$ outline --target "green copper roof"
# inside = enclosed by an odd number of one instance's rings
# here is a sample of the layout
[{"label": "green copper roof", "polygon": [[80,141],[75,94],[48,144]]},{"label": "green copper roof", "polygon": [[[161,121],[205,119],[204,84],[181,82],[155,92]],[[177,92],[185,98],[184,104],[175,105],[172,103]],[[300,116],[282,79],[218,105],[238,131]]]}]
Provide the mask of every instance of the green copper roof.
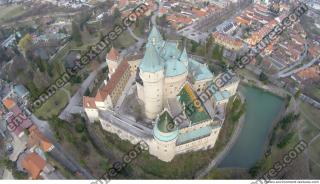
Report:
[{"label": "green copper roof", "polygon": [[151,43],[155,41],[157,43],[158,43],[162,41],[163,41],[163,39],[160,33],[157,29],[155,25],[153,26],[148,38],[148,42]]},{"label": "green copper roof", "polygon": [[217,91],[214,93],[214,97],[216,101],[220,101],[230,98],[231,95],[230,92],[226,91],[221,91],[223,92],[219,91]]},{"label": "green copper roof", "polygon": [[204,137],[206,137],[210,135],[212,131],[212,127],[211,126],[207,126],[207,127],[200,128],[193,131],[192,131],[185,133],[179,135],[177,140],[177,144],[179,145],[194,141],[195,140],[200,139]]},{"label": "green copper roof", "polygon": [[173,41],[166,41],[162,48],[161,49],[159,53],[160,53],[160,57],[162,57],[166,62],[166,60],[175,59],[179,59],[180,55],[181,55],[181,51],[178,48],[178,43]]},{"label": "green copper roof", "polygon": [[185,47],[184,49],[180,56],[180,61],[188,62],[188,57],[187,52]]},{"label": "green copper roof", "polygon": [[169,59],[171,60],[166,61],[165,66],[165,76],[170,77],[172,77],[180,75],[188,71],[187,70],[187,69],[185,65],[177,60],[178,59]]},{"label": "green copper roof", "polygon": [[214,76],[213,75],[206,65],[200,63],[190,58],[189,61],[189,69],[194,73],[191,73],[194,78],[196,81],[205,80],[213,79]]},{"label": "green copper roof", "polygon": [[191,122],[191,125],[197,124],[210,119],[210,117],[206,110],[204,106],[201,102],[196,94],[192,89],[191,85],[188,83],[186,83],[179,93],[177,97],[178,101],[185,107],[185,113],[188,118]]},{"label": "green copper roof", "polygon": [[159,117],[155,126],[154,127],[153,131],[155,138],[159,139],[158,140],[167,142],[177,138],[179,132],[177,127],[173,119],[168,112],[168,111],[165,110]]},{"label": "green copper roof", "polygon": [[139,67],[143,72],[155,72],[160,71],[163,67],[163,65],[154,45],[151,44],[147,46],[146,51],[143,58],[141,63]]}]

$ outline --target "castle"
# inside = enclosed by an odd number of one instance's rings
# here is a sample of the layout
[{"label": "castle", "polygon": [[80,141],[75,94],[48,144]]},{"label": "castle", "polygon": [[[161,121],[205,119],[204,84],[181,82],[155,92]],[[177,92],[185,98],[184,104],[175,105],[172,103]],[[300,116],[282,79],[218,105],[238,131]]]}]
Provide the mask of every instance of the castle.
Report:
[{"label": "castle", "polygon": [[[210,87],[216,77],[208,68],[206,64],[202,64],[188,55],[185,48],[181,50],[178,48],[179,44],[175,41],[165,41],[154,25],[149,35],[144,53],[122,58],[115,48],[112,48],[107,55],[106,61],[109,69],[109,81],[99,89],[95,97],[83,97],[83,107],[89,120],[92,122],[99,120],[104,130],[118,135],[121,139],[130,141],[133,145],[142,140],[146,142],[149,146],[149,152],[161,160],[168,162],[172,160],[175,155],[191,151],[208,149],[214,146],[224,121],[226,105],[228,101],[236,92],[240,80],[235,76],[225,85],[221,89],[211,88]],[[138,121],[121,114],[120,109],[126,95],[130,90],[136,92],[136,97],[140,103],[144,110],[145,122]],[[207,91],[209,86],[211,94],[207,100],[200,100],[200,95]],[[191,109],[189,104],[193,104]]]}]

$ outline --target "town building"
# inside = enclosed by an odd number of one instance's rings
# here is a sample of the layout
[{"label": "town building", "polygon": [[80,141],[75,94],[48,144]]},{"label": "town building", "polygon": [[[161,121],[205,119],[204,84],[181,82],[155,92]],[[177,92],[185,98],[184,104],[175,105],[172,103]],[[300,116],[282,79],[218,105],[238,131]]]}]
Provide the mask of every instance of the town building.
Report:
[{"label": "town building", "polygon": [[223,46],[228,49],[233,50],[234,50],[238,51],[244,47],[244,46],[243,42],[239,39],[237,38],[233,38],[232,36],[219,32],[214,32],[213,34],[212,32],[212,37],[214,40],[214,42]]}]

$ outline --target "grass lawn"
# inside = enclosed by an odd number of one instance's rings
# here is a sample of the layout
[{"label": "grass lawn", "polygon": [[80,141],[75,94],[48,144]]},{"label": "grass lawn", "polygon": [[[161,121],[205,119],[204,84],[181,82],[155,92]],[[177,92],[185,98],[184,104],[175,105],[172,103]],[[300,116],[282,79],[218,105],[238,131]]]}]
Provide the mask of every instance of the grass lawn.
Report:
[{"label": "grass lawn", "polygon": [[49,98],[47,102],[43,104],[40,108],[36,110],[35,115],[41,118],[42,119],[47,119],[53,116],[54,116],[58,115],[63,108],[67,105],[68,101],[68,97],[65,91],[64,91],[60,89],[56,94]]},{"label": "grass lawn", "polygon": [[313,87],[311,92],[313,96],[319,99],[320,99],[320,88],[315,86]]},{"label": "grass lawn", "polygon": [[132,45],[136,42],[134,38],[130,35],[131,34],[127,32],[129,31],[124,31],[115,41],[115,47],[117,48],[124,49]]},{"label": "grass lawn", "polygon": [[302,127],[302,135],[303,141],[304,139],[307,143],[308,142],[314,137],[318,134],[320,133],[320,130],[316,127],[308,120],[303,120]]},{"label": "grass lawn", "polygon": [[309,155],[313,161],[317,162],[320,166],[320,136],[318,136],[309,146]]},{"label": "grass lawn", "polygon": [[314,162],[310,161],[310,170],[312,171],[310,171],[312,175],[313,176],[318,179],[320,178],[320,166],[316,165]]},{"label": "grass lawn", "polygon": [[20,5],[11,5],[9,6],[0,6],[0,23],[4,21],[9,20],[12,18],[22,15],[26,11],[22,8],[24,7]]},{"label": "grass lawn", "polygon": [[303,102],[301,102],[300,105],[300,109],[302,113],[302,115],[308,117],[306,118],[313,122],[309,122],[313,124],[320,129],[320,110],[315,108],[315,107],[312,106],[307,103]]},{"label": "grass lawn", "polygon": [[207,179],[224,179],[241,178],[250,178],[250,177],[247,172],[246,169],[238,169],[224,168],[220,168],[218,169],[216,168],[212,170],[209,175],[204,178]]}]

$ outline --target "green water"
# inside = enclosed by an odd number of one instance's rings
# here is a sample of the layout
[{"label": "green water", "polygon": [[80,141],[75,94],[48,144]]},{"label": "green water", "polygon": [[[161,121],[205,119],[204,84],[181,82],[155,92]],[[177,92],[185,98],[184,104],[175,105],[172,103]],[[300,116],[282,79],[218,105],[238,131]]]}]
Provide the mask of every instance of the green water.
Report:
[{"label": "green water", "polygon": [[238,138],[233,146],[227,155],[224,159],[219,165],[219,167],[230,167],[245,168],[249,168],[255,164],[258,160],[262,158],[263,150],[269,132],[272,126],[273,122],[280,112],[284,104],[284,100],[281,98],[272,94],[257,88],[248,86],[241,86],[240,90],[246,99],[246,110],[245,121],[242,129]]}]

